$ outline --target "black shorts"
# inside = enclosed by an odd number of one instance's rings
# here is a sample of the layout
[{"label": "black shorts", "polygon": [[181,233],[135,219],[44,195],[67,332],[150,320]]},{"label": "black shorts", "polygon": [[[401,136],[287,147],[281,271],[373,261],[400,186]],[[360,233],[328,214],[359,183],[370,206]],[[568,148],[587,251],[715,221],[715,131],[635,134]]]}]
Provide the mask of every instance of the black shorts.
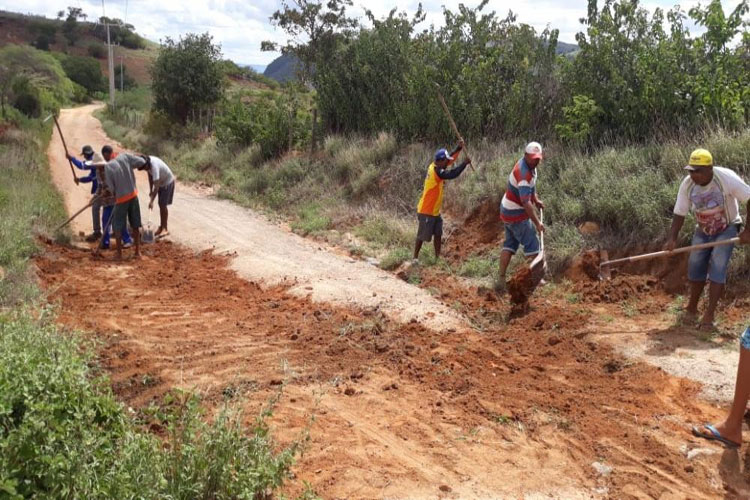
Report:
[{"label": "black shorts", "polygon": [[418,220],[419,224],[418,228],[417,239],[424,242],[428,242],[432,240],[432,237],[441,238],[443,231],[443,221],[441,216],[433,216],[422,214],[418,214]]},{"label": "black shorts", "polygon": [[165,207],[172,204],[174,195],[175,187],[176,182],[172,181],[171,183],[165,186],[159,187],[158,192],[158,205],[161,207]]}]

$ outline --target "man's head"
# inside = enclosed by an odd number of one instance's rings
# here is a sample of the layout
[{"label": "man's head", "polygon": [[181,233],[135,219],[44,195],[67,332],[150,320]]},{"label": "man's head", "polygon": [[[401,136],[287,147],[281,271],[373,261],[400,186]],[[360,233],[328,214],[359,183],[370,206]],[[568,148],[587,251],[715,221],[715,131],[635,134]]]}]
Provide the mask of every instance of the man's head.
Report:
[{"label": "man's head", "polygon": [[448,166],[448,165],[453,159],[445,148],[440,148],[435,154],[434,160],[435,164],[438,168],[444,168]]},{"label": "man's head", "polygon": [[691,154],[688,165],[683,169],[688,170],[691,178],[696,184],[704,186],[710,183],[713,177],[713,159],[711,154],[708,150],[699,148],[693,151]]},{"label": "man's head", "polygon": [[102,155],[105,160],[105,161],[109,161],[112,157],[113,153],[113,149],[110,145],[106,145],[104,146],[103,146],[101,151]]},{"label": "man's head", "polygon": [[534,168],[538,166],[543,157],[542,150],[542,146],[537,142],[530,142],[526,147],[524,157],[526,163],[530,168]]},{"label": "man's head", "polygon": [[85,145],[82,150],[82,155],[85,159],[90,161],[93,158],[94,152],[93,148],[89,145]]},{"label": "man's head", "polygon": [[144,161],[145,163],[137,168],[137,170],[141,171],[145,170],[150,171],[152,166],[151,161],[149,156],[145,155],[139,155]]}]

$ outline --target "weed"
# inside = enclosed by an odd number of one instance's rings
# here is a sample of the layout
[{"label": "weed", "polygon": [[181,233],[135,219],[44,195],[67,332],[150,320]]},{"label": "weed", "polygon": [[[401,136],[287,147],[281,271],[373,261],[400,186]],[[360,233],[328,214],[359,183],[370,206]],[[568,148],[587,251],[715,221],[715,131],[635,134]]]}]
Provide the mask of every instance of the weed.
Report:
[{"label": "weed", "polygon": [[291,227],[293,231],[304,236],[326,230],[331,226],[331,219],[327,216],[321,213],[321,209],[319,205],[315,204],[310,204],[301,207],[298,213],[298,217],[296,221],[292,223]]},{"label": "weed", "polygon": [[412,254],[410,248],[398,247],[388,252],[380,261],[379,266],[385,270],[391,270],[395,269],[405,261],[411,258]]},{"label": "weed", "polygon": [[470,257],[462,263],[459,269],[458,274],[465,277],[484,278],[492,276],[495,274],[497,268],[496,259],[486,256],[479,256],[475,255]]},{"label": "weed", "polygon": [[578,293],[569,293],[565,295],[565,299],[568,303],[573,304],[577,304],[581,302],[582,298],[580,294]]}]

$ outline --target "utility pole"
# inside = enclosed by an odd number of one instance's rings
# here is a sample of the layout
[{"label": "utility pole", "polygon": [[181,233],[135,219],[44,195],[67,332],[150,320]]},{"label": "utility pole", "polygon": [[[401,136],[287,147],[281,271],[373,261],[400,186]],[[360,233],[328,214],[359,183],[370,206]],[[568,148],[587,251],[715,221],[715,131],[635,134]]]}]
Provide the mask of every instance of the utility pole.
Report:
[{"label": "utility pole", "polygon": [[121,54],[120,59],[120,89],[121,93],[124,92],[124,86],[123,73],[124,75],[123,66],[123,57]]},{"label": "utility pole", "polygon": [[115,85],[114,72],[113,51],[111,43],[110,34],[110,25],[107,21],[106,25],[107,33],[108,57],[109,87],[110,107],[111,111],[115,111]]}]

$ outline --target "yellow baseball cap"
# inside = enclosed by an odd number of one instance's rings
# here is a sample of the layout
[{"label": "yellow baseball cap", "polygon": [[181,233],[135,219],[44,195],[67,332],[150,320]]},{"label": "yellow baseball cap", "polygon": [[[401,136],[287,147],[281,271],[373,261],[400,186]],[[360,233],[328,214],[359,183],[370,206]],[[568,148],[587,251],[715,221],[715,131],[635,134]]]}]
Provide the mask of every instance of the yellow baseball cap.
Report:
[{"label": "yellow baseball cap", "polygon": [[693,171],[697,170],[702,167],[709,167],[713,166],[713,159],[711,154],[708,150],[699,148],[695,150],[691,153],[688,165],[683,168],[686,170]]}]

